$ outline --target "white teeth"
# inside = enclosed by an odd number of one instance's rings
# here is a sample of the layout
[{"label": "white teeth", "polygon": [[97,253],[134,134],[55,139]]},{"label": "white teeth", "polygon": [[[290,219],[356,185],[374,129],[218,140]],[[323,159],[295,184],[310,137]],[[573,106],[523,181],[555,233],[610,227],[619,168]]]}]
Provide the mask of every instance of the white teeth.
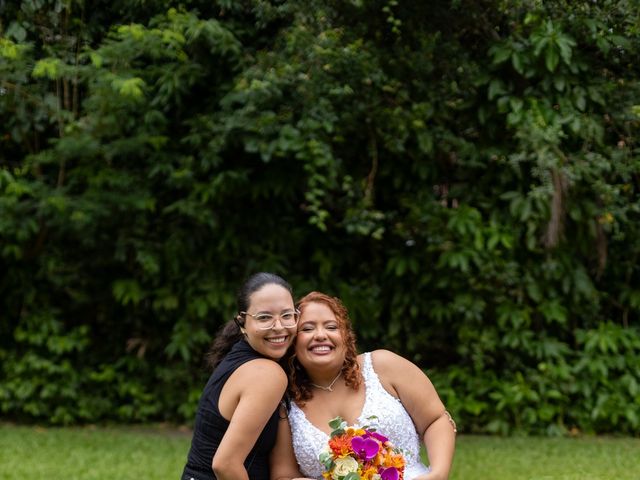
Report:
[{"label": "white teeth", "polygon": [[317,352],[322,352],[329,351],[331,347],[327,346],[317,346],[312,348],[312,351]]},{"label": "white teeth", "polygon": [[286,337],[281,337],[277,338],[273,338],[267,339],[269,342],[274,343],[283,343],[286,341]]}]

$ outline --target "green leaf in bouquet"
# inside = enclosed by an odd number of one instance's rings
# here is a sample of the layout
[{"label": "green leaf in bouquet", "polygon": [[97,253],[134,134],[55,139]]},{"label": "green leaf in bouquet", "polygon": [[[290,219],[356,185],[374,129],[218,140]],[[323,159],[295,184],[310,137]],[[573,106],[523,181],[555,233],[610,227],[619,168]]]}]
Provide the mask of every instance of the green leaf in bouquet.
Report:
[{"label": "green leaf in bouquet", "polygon": [[322,464],[325,470],[329,471],[334,466],[334,462],[332,458],[332,456],[330,452],[321,452],[319,456],[319,460],[321,464]]},{"label": "green leaf in bouquet", "polygon": [[328,423],[332,430],[330,437],[338,436],[343,434],[348,424],[339,416],[333,419]]},{"label": "green leaf in bouquet", "polygon": [[333,429],[341,428],[339,427],[344,423],[343,419],[339,416],[329,421],[328,425]]},{"label": "green leaf in bouquet", "polygon": [[368,423],[360,427],[362,428],[369,431],[376,431],[377,429],[375,425],[379,424],[378,423],[378,417],[374,415],[370,415],[366,419]]}]

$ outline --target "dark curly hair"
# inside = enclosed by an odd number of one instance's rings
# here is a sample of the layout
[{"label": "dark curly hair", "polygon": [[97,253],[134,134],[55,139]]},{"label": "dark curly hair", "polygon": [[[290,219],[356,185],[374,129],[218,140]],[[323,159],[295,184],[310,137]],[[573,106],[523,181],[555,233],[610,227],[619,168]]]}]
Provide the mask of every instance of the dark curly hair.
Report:
[{"label": "dark curly hair", "polygon": [[206,357],[208,366],[213,370],[219,364],[222,359],[231,349],[236,342],[243,338],[240,328],[243,320],[239,313],[249,310],[250,296],[255,292],[267,285],[272,284],[280,285],[293,294],[290,284],[281,277],[273,273],[263,272],[259,272],[248,277],[242,285],[237,294],[236,300],[237,312],[233,319],[222,326],[218,331]]},{"label": "dark curly hair", "polygon": [[[306,307],[312,303],[320,303],[329,307],[338,320],[346,350],[345,360],[341,371],[347,385],[356,391],[362,383],[362,376],[358,362],[355,336],[348,313],[347,309],[339,299],[314,290],[299,300],[297,307],[302,316]],[[307,373],[298,360],[295,354],[295,350],[291,349],[286,361],[289,379],[289,394],[292,400],[303,406],[305,402],[313,397],[311,381]]]}]

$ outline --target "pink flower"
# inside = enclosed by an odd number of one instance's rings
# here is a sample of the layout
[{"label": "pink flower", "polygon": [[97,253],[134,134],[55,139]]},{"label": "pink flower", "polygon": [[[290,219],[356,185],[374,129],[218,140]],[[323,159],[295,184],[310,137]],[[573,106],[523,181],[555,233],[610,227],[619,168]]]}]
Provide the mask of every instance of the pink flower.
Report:
[{"label": "pink flower", "polygon": [[376,432],[368,432],[370,436],[378,440],[384,444],[384,443],[388,441],[388,438]]},{"label": "pink flower", "polygon": [[364,438],[360,436],[352,437],[351,446],[354,452],[364,459],[367,460],[373,459],[377,454],[380,448],[378,442],[370,438]]},{"label": "pink flower", "polygon": [[391,467],[387,468],[381,468],[380,471],[381,479],[384,480],[398,480],[399,478],[399,474],[398,470],[394,467]]}]

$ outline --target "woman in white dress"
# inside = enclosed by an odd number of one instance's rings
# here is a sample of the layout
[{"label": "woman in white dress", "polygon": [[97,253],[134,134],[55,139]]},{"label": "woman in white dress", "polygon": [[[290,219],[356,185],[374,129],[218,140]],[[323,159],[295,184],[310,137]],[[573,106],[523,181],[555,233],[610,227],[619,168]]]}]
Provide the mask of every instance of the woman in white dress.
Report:
[{"label": "woman in white dress", "polygon": [[[327,423],[339,415],[350,425],[372,425],[371,417],[377,417],[373,422],[377,430],[403,451],[406,462],[404,480],[434,480],[447,479],[451,467],[455,445],[455,424],[446,410],[430,380],[415,364],[387,350],[379,350],[357,355],[354,335],[346,309],[339,299],[317,292],[312,292],[300,300],[298,307],[301,311],[294,351],[289,359],[290,394],[292,400],[285,418],[280,422],[277,442],[272,453],[271,480],[283,480],[302,476],[315,479],[322,478],[322,466],[318,459],[319,452],[326,446],[331,429]],[[430,467],[426,467],[420,460],[419,453],[422,441],[426,447]]]}]

